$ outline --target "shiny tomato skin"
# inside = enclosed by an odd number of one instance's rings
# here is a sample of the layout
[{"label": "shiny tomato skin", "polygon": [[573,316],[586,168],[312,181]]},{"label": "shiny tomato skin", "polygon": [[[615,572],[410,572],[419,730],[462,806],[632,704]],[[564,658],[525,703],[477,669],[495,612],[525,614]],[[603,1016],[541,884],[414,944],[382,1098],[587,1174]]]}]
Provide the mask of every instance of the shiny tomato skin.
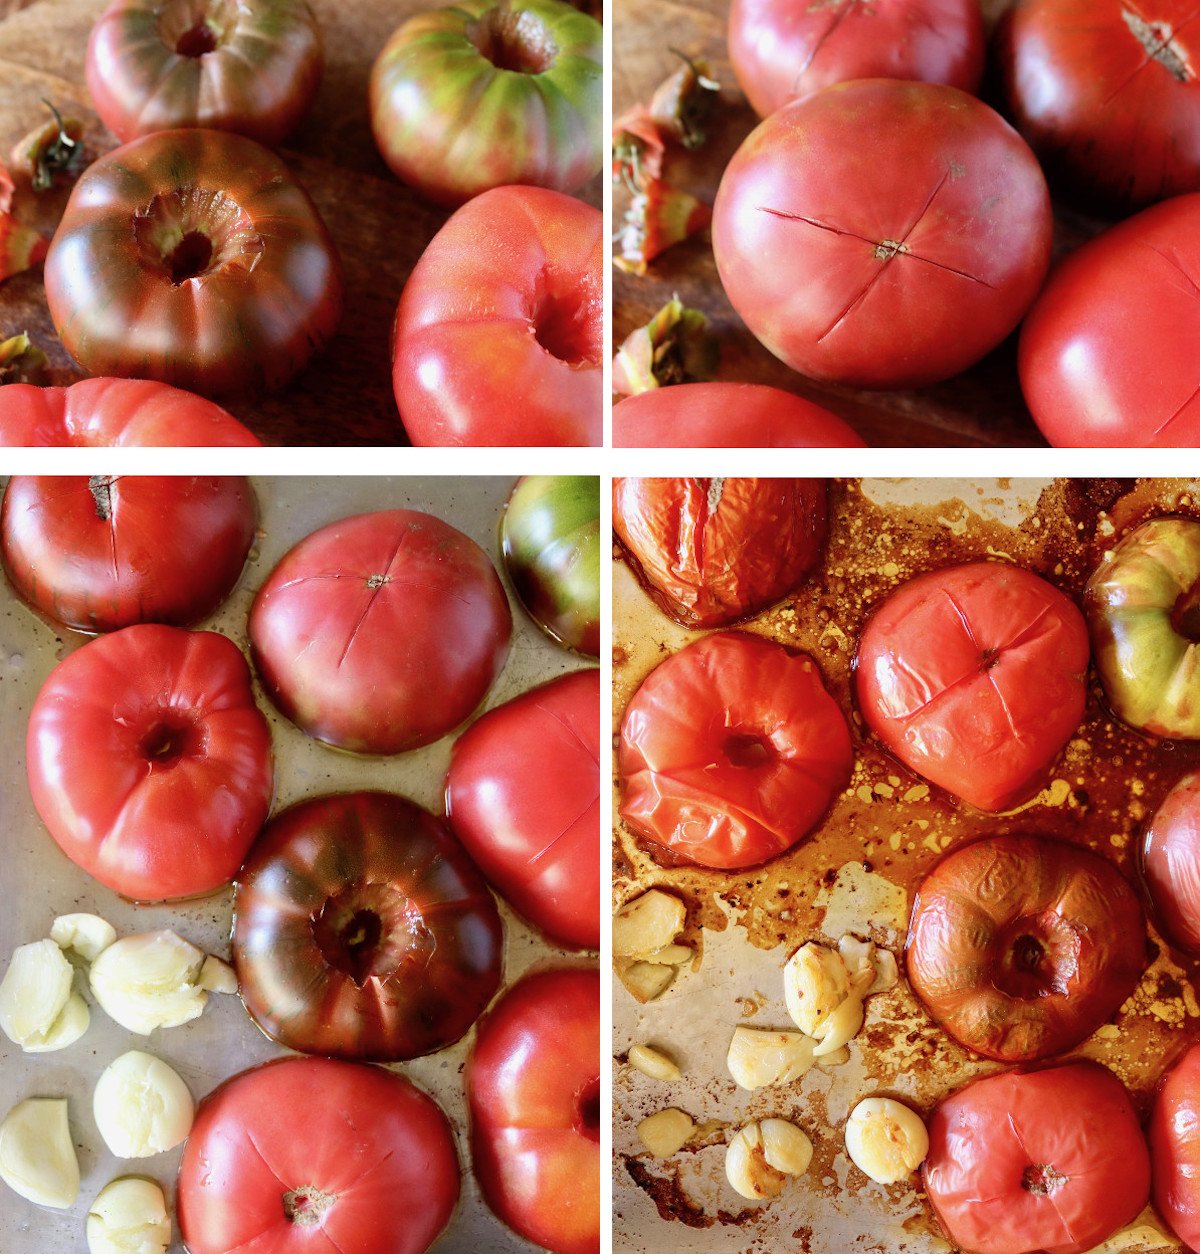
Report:
[{"label": "shiny tomato skin", "polygon": [[0,511],[0,542],[5,570],[19,594],[42,613],[72,629],[90,633],[110,631],[139,622],[159,622],[183,627],[204,618],[222,603],[237,583],[256,533],[257,507],[251,483],[243,477],[123,476],[14,476],[9,482]]},{"label": "shiny tomato skin", "polygon": [[[1186,195],[1149,208],[1082,245],[1059,264],[1025,321],[1019,343],[1018,367],[1023,395],[1033,416],[1051,445],[1078,447],[1193,447],[1200,442],[1200,363],[1194,350],[1200,333],[1200,195]],[[1136,319],[1128,316],[1130,307],[1139,310]]]},{"label": "shiny tomato skin", "polygon": [[332,335],[342,311],[342,268],[330,236],[310,198],[278,157],[254,141],[227,132],[192,129],[160,132],[137,139],[99,158],[79,177],[52,243],[45,268],[47,298],[54,324],[66,348],[90,374],[154,379],[208,396],[274,390],[286,383]]},{"label": "shiny tomato skin", "polygon": [[182,1239],[191,1254],[219,1254],[250,1248],[261,1254],[424,1254],[447,1224],[459,1195],[460,1172],[449,1122],[435,1102],[404,1077],[382,1068],[327,1059],[294,1057],[275,1060],[229,1079],[201,1102],[181,1160],[177,1185],[177,1208]]},{"label": "shiny tomato skin", "polygon": [[560,677],[485,713],[456,741],[446,784],[446,816],[487,880],[521,914],[555,942],[570,948],[599,949],[600,940],[600,840],[599,785],[600,687],[598,670],[590,669]]},{"label": "shiny tomato skin", "polygon": [[394,396],[406,431],[414,445],[600,445],[602,437],[603,283],[603,214],[562,193],[531,187],[502,187],[481,194],[453,214],[425,250],[405,285],[397,311],[392,348]]},{"label": "shiny tomato skin", "polygon": [[1165,796],[1148,824],[1143,838],[1142,861],[1143,876],[1160,923],[1173,944],[1193,955],[1200,955],[1200,774],[1192,772],[1179,779]]},{"label": "shiny tomato skin", "polygon": [[940,1103],[929,1122],[930,1151],[923,1168],[926,1193],[950,1241],[965,1254],[1084,1254],[1132,1221],[1147,1203],[1150,1186],[1150,1160],[1136,1111],[1123,1085],[1111,1072],[1093,1062],[1073,1062],[1039,1070],[1006,1072],[972,1082]]},{"label": "shiny tomato skin", "polygon": [[480,1023],[466,1073],[473,1165],[487,1203],[506,1224],[551,1254],[598,1254],[600,1247],[600,1211],[599,1078],[601,1049],[599,973],[593,968],[547,968],[527,975],[506,993]]},{"label": "shiny tomato skin", "polygon": [[1089,645],[1084,616],[1062,592],[1030,572],[1002,563],[977,562],[925,573],[899,588],[875,611],[861,635],[856,659],[856,693],[865,721],[877,738],[909,768],[980,810],[1003,811],[1027,799],[1042,785],[1049,767],[1081,721],[1085,704]]},{"label": "shiny tomato skin", "polygon": [[249,631],[253,661],[268,695],[284,714],[314,738],[357,753],[392,754],[433,742],[459,725],[478,707],[506,661],[513,625],[506,595],[489,558],[474,541],[435,517],[418,511],[392,510],[346,518],[313,532],[287,553],[260,588],[250,612]]},{"label": "shiny tomato skin", "polygon": [[734,0],[730,10],[728,39],[730,59],[739,84],[759,117],[768,116],[787,102],[840,82],[857,79],[884,78],[944,83],[973,94],[978,89],[984,68],[985,36],[982,10],[977,0],[836,0],[831,4],[797,4],[782,0]]},{"label": "shiny tomato skin", "polygon": [[31,711],[26,743],[28,780],[35,807],[56,842],[74,862],[113,891],[136,901],[175,900],[212,892],[230,882],[264,822],[273,796],[273,762],[269,727],[254,701],[249,670],[238,648],[222,635],[141,623],[93,640],[61,661],[42,686]]},{"label": "shiny tomato skin", "polygon": [[622,400],[612,415],[614,447],[865,447],[865,441],[837,415],[794,394],[763,385],[715,382],[673,385],[652,390]]},{"label": "shiny tomato skin", "polygon": [[305,0],[239,0],[233,3],[164,3],[160,0],[112,0],[93,28],[88,42],[86,68],[87,86],[100,117],[122,143],[158,131],[191,126],[237,132],[272,147],[282,143],[313,102],[323,67],[322,39],[315,16]]},{"label": "shiny tomato skin", "polygon": [[1193,1044],[1165,1076],[1158,1090],[1148,1128],[1153,1170],[1154,1203],[1159,1213],[1188,1250],[1200,1249],[1200,1046]]},{"label": "shiny tomato skin", "polygon": [[957,375],[998,345],[1016,326],[1042,285],[1049,264],[1053,222],[1047,184],[1030,150],[1012,128],[976,98],[948,86],[877,79],[839,84],[785,106],[755,128],[726,168],[714,206],[713,245],[720,279],[731,302],[756,337],[788,366],[815,379],[870,388],[918,387]]}]

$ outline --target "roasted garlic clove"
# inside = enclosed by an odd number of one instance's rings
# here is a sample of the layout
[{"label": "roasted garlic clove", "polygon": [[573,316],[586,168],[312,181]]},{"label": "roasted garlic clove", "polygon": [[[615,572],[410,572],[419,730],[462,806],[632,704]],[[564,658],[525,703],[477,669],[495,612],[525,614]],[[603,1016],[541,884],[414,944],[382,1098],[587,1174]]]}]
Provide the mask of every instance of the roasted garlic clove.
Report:
[{"label": "roasted garlic clove", "polygon": [[153,1181],[135,1177],[124,1177],[112,1181],[97,1195],[87,1217],[86,1232],[89,1254],[166,1254],[171,1242],[172,1228],[162,1189]]},{"label": "roasted garlic clove", "polygon": [[137,1050],[127,1052],[113,1061],[100,1076],[94,1092],[93,1111],[97,1126],[110,1151],[118,1157],[128,1159],[149,1157],[173,1148],[187,1138],[194,1118],[194,1102],[184,1081],[169,1065],[149,1054]]},{"label": "roasted garlic clove", "polygon": [[726,1174],[730,1184],[743,1197],[756,1200],[776,1197],[781,1193],[789,1178],[802,1175],[808,1168],[813,1152],[811,1141],[800,1128],[786,1120],[771,1118],[748,1124],[736,1133],[728,1145],[725,1162]]},{"label": "roasted garlic clove", "polygon": [[68,1124],[68,1105],[66,1099],[32,1098],[21,1102],[12,1109],[0,1125],[0,1178],[21,1196],[39,1205],[60,1209],[69,1209],[77,1199],[80,1180],[79,1167]]},{"label": "roasted garlic clove", "polygon": [[853,1163],[871,1179],[882,1184],[892,1184],[906,1178],[921,1165],[928,1153],[929,1141],[926,1127],[919,1115],[904,1104],[890,1098],[870,1098],[861,1100],[851,1113],[845,1129],[846,1149]]},{"label": "roasted garlic clove", "polygon": [[800,1032],[763,1030],[740,1026],[734,1031],[727,1055],[727,1067],[737,1085],[751,1091],[777,1083],[789,1083],[802,1077],[814,1064],[817,1044],[815,1039]]},{"label": "roasted garlic clove", "polygon": [[670,1157],[679,1151],[692,1135],[695,1128],[693,1119],[684,1112],[675,1108],[667,1108],[644,1119],[637,1125],[637,1132],[643,1144],[650,1153],[660,1158]]}]

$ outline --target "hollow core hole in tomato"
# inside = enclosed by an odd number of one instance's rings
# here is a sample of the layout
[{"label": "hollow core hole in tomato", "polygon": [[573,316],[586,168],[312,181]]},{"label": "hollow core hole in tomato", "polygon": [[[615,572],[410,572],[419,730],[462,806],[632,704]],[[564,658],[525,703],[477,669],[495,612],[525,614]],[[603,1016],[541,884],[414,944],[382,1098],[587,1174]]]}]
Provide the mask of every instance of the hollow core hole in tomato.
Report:
[{"label": "hollow core hole in tomato", "polygon": [[531,315],[531,322],[536,340],[548,353],[572,366],[592,364],[600,360],[593,341],[593,333],[588,318],[587,303],[576,290],[561,292],[547,291],[537,301]]},{"label": "hollow core hole in tomato", "polygon": [[425,922],[419,906],[393,885],[374,881],[352,884],[327,898],[312,924],[314,938],[323,956],[332,967],[348,975],[360,988],[373,978],[385,979],[403,970],[422,969],[436,950],[436,941]]},{"label": "hollow core hole in tomato", "polygon": [[601,1106],[600,1080],[598,1076],[589,1080],[575,1093],[575,1112],[573,1126],[581,1136],[598,1143],[600,1138]]},{"label": "hollow core hole in tomato", "polygon": [[283,1206],[285,1218],[290,1222],[301,1227],[312,1227],[321,1223],[325,1215],[337,1201],[337,1195],[323,1191],[312,1185],[304,1185],[283,1194]]},{"label": "hollow core hole in tomato", "polygon": [[196,277],[205,273],[211,263],[213,252],[212,241],[205,235],[198,231],[191,231],[184,235],[177,245],[164,259],[170,272],[173,284],[177,285],[190,278]]},{"label": "hollow core hole in tomato", "polygon": [[774,750],[767,738],[760,733],[752,732],[732,732],[726,739],[723,746],[723,753],[728,762],[734,767],[754,769],[760,767],[773,760],[775,756]]},{"label": "hollow core hole in tomato", "polygon": [[175,50],[178,55],[190,58],[197,58],[215,50],[218,45],[216,34],[208,24],[202,22],[184,32],[175,45]]},{"label": "hollow core hole in tomato", "polygon": [[1080,940],[1077,932],[1068,921],[1050,910],[1041,915],[1016,919],[1000,937],[1000,958],[993,982],[1001,992],[1013,998],[1031,1000],[1053,995],[1064,996],[1069,992],[1069,983],[1078,971]]},{"label": "hollow core hole in tomato", "polygon": [[1174,631],[1193,643],[1200,643],[1200,579],[1177,598],[1171,613],[1171,624]]},{"label": "hollow core hole in tomato", "polygon": [[158,12],[158,34],[163,44],[178,56],[194,59],[200,58],[220,47],[224,41],[225,33],[237,23],[237,0],[169,0]]},{"label": "hollow core hole in tomato", "polygon": [[541,74],[553,65],[558,49],[544,24],[533,12],[495,8],[482,15],[469,29],[468,38],[484,58],[499,70],[528,74]]},{"label": "hollow core hole in tomato", "polygon": [[203,751],[203,734],[195,724],[179,716],[167,716],[154,721],[143,735],[139,744],[140,753],[154,769],[162,770],[171,768],[184,758],[197,756]]},{"label": "hollow core hole in tomato", "polygon": [[255,267],[265,244],[242,208],[224,191],[189,186],[158,194],[134,214],[133,227],[139,250],[146,268],[160,272],[174,287],[204,277],[227,266],[236,266],[248,273]]}]

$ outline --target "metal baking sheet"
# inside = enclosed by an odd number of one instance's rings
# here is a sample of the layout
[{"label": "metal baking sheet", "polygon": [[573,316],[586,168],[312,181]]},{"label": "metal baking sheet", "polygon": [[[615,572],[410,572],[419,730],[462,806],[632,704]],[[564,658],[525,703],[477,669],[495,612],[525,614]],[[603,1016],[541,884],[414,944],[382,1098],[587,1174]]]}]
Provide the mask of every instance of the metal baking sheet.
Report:
[{"label": "metal baking sheet", "polygon": [[[197,1100],[233,1073],[287,1052],[260,1033],[236,997],[213,995],[203,1016],[189,1024],[138,1038],[115,1024],[91,1002],[91,1027],[79,1042],[61,1052],[27,1056],[0,1034],[0,1115],[28,1096],[66,1096],[82,1175],[79,1201],[68,1213],[39,1208],[0,1185],[0,1250],[5,1254],[77,1254],[85,1248],[84,1218],[95,1195],[112,1178],[130,1173],[151,1177],[161,1184],[171,1204],[180,1151],[125,1163],[109,1154],[91,1114],[92,1091],[100,1071],[124,1050],[143,1047],[178,1070]],[[28,712],[40,686],[56,662],[87,639],[51,625],[21,603],[6,583],[0,589],[0,834],[4,847],[0,862],[0,970],[16,945],[45,937],[56,914],[89,910],[109,919],[121,934],[169,926],[206,951],[229,957],[231,892],[179,906],[135,907],[93,881],[64,857],[44,829],[32,805],[26,781],[24,743]],[[480,544],[500,570],[498,531],[502,508],[515,481],[507,478],[277,478],[254,479],[260,510],[260,533],[236,590],[220,610],[199,626],[220,630],[245,648],[247,615],[256,590],[288,548],[318,527],[351,514],[396,506],[426,510],[456,526]],[[453,735],[420,750],[389,758],[358,758],[312,741],[275,711],[256,683],[257,698],[271,726],[276,758],[276,808],[325,792],[372,788],[400,792],[439,814]],[[463,1171],[463,1195],[451,1223],[434,1248],[438,1253],[522,1251],[534,1248],[503,1226],[485,1206],[471,1173],[461,1073],[473,1034],[434,1055],[395,1067],[436,1097],[454,1127]],[[511,654],[484,707],[491,708],[548,679],[588,665],[555,645],[525,615],[508,587],[514,622]],[[551,948],[499,902],[506,930],[505,986],[536,961],[566,952]],[[296,1135],[305,1135],[300,1114]]]}]

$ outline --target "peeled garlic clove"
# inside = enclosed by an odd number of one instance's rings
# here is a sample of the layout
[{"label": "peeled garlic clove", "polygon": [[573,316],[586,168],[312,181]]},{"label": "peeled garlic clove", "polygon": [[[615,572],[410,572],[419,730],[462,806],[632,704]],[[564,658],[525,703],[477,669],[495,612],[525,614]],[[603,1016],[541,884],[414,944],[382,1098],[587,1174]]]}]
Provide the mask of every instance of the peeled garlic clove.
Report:
[{"label": "peeled garlic clove", "polygon": [[657,1049],[647,1045],[635,1044],[628,1052],[628,1060],[631,1065],[650,1078],[665,1081],[675,1081],[680,1079],[682,1074],[677,1064],[668,1055]]},{"label": "peeled garlic clove", "polygon": [[677,968],[649,963],[644,961],[636,961],[618,970],[619,977],[627,989],[639,1002],[644,1004],[657,998],[668,988],[675,978]]},{"label": "peeled garlic clove", "polygon": [[849,1049],[845,1046],[842,1047],[821,1056],[819,1060],[821,1067],[826,1068],[843,1065],[850,1061],[851,1055]]},{"label": "peeled garlic clove", "polygon": [[893,953],[885,949],[877,949],[875,955],[875,976],[873,981],[866,991],[868,996],[887,991],[896,986],[899,980],[897,961]]},{"label": "peeled garlic clove", "polygon": [[43,1041],[62,1013],[71,994],[73,970],[54,940],[46,939],[17,947],[13,954],[0,988],[0,1027],[14,1043],[22,1046]]},{"label": "peeled garlic clove", "polygon": [[928,1133],[923,1120],[910,1108],[890,1098],[869,1098],[860,1101],[851,1113],[845,1131],[846,1149],[853,1163],[871,1179],[882,1184],[893,1184],[908,1177],[924,1161],[929,1149]]},{"label": "peeled garlic clove", "polygon": [[201,988],[209,992],[225,994],[235,994],[239,991],[236,973],[230,964],[212,955],[207,955],[202,965],[198,982]]},{"label": "peeled garlic clove", "polygon": [[90,1024],[90,1012],[82,997],[74,991],[69,994],[62,1011],[48,1030],[37,1038],[32,1038],[23,1045],[24,1052],[33,1053],[53,1052],[71,1045],[85,1034]]},{"label": "peeled garlic clove", "polygon": [[637,1125],[638,1135],[646,1149],[659,1158],[669,1157],[678,1152],[691,1136],[695,1127],[694,1121],[683,1111],[673,1108],[668,1108],[646,1118]]},{"label": "peeled garlic clove", "polygon": [[617,957],[642,958],[671,944],[683,929],[686,918],[686,908],[681,900],[658,889],[652,889],[623,906],[613,919],[613,954]]},{"label": "peeled garlic clove", "polygon": [[815,1057],[820,1058],[839,1050],[855,1037],[862,1027],[865,1016],[864,1004],[860,997],[852,993],[835,1010],[828,1018],[822,1030],[821,1041],[814,1051]]},{"label": "peeled garlic clove", "polygon": [[0,1125],[0,1178],[21,1196],[39,1205],[60,1209],[69,1209],[77,1200],[80,1180],[79,1167],[68,1125],[68,1108],[66,1099],[31,1098],[21,1102],[12,1109]]},{"label": "peeled garlic clove", "polygon": [[106,948],[97,958],[90,970],[91,989],[98,1002],[108,1015],[127,1030],[147,1036],[157,1028],[176,1026],[196,1018],[203,1012],[209,994],[199,984],[205,954],[173,932],[166,929],[125,937]]},{"label": "peeled garlic clove", "polygon": [[88,913],[72,913],[56,918],[50,930],[50,937],[61,949],[73,951],[89,963],[94,961],[100,953],[115,941],[117,934],[114,927],[101,917]]},{"label": "peeled garlic clove", "polygon": [[798,1032],[765,1030],[739,1026],[734,1031],[727,1055],[727,1067],[737,1085],[752,1091],[775,1083],[787,1083],[801,1078],[813,1065],[817,1043],[813,1038]]},{"label": "peeled garlic clove", "polygon": [[767,1119],[746,1125],[735,1134],[727,1149],[725,1164],[726,1174],[730,1184],[742,1196],[752,1200],[778,1197],[789,1178],[803,1174],[808,1168],[813,1152],[811,1141],[803,1131],[787,1120]]},{"label": "peeled garlic clove", "polygon": [[848,932],[839,939],[837,947],[838,953],[842,958],[852,981],[856,978],[869,974],[873,980],[874,976],[876,947],[872,941],[862,939]]},{"label": "peeled garlic clove", "polygon": [[86,1223],[86,1232],[89,1254],[166,1254],[171,1242],[172,1228],[162,1189],[152,1181],[132,1176],[113,1180],[98,1194],[91,1207]]},{"label": "peeled garlic clove", "polygon": [[645,955],[642,960],[657,965],[679,966],[691,962],[694,957],[694,951],[688,946],[677,944],[671,944]]},{"label": "peeled garlic clove", "polygon": [[821,1037],[825,1021],[850,994],[851,986],[849,973],[840,954],[814,942],[808,942],[789,959],[784,968],[784,983],[785,1001],[789,1015],[800,1030],[810,1036]]},{"label": "peeled garlic clove", "polygon": [[186,1139],[194,1119],[194,1103],[186,1084],[174,1070],[159,1059],[142,1051],[129,1051],[112,1062],[100,1076],[94,1092],[93,1113],[102,1138],[115,1156],[126,1159],[149,1157],[172,1148]]}]

